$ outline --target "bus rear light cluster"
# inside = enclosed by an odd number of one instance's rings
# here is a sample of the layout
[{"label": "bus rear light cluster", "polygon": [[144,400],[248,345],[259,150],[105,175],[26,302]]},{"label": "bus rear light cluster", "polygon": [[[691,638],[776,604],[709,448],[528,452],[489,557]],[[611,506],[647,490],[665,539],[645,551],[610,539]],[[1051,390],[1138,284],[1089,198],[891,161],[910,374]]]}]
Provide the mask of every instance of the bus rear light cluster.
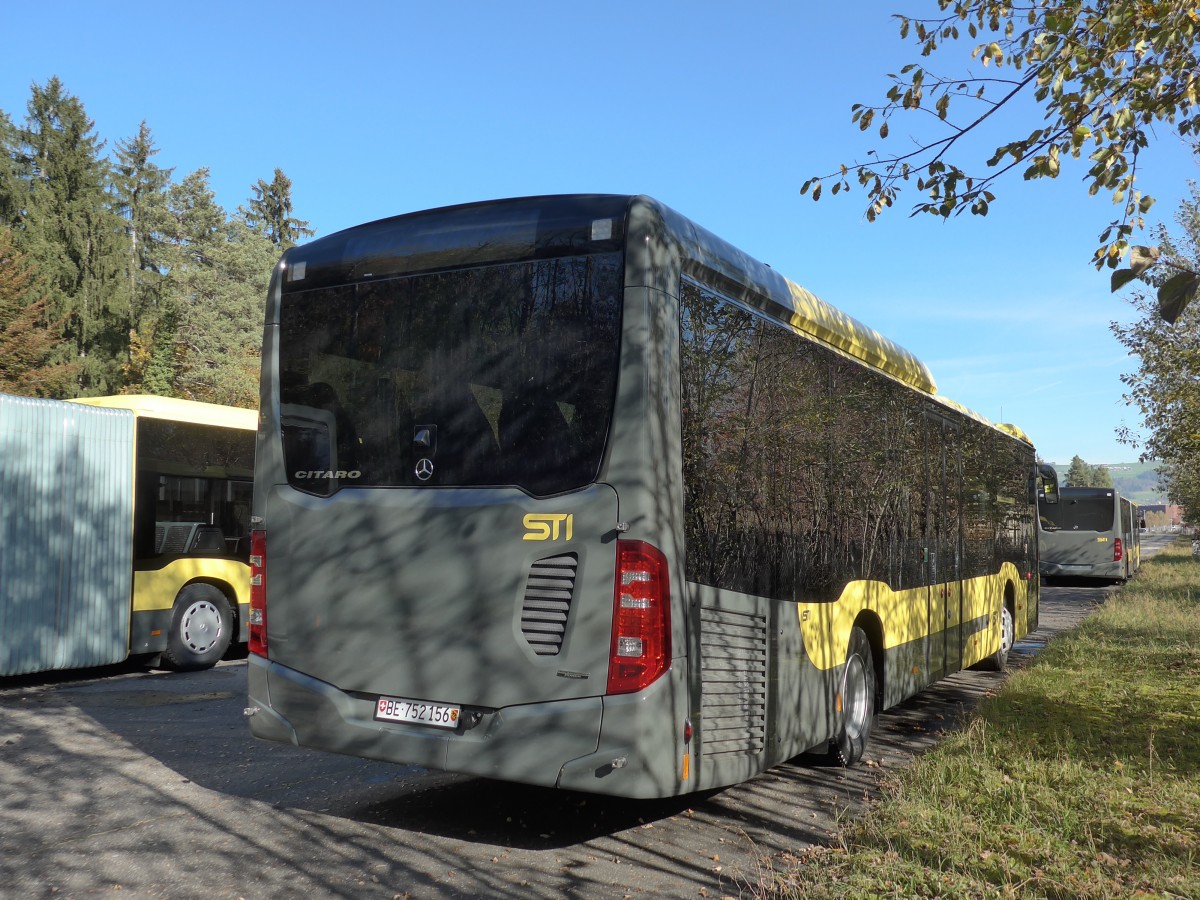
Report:
[{"label": "bus rear light cluster", "polygon": [[1121,562],[1123,558],[1123,544],[1122,539],[1118,537],[1114,540],[1113,557],[1113,562]]},{"label": "bus rear light cluster", "polygon": [[251,568],[250,591],[250,604],[248,626],[248,651],[259,656],[267,657],[266,604],[266,579],[265,568],[266,546],[266,530],[257,529],[251,531],[251,543],[250,564]]},{"label": "bus rear light cluster", "polygon": [[618,541],[612,633],[607,694],[633,693],[646,688],[665,672],[670,664],[670,602],[669,579],[666,560],[662,553],[650,544],[638,541]]}]

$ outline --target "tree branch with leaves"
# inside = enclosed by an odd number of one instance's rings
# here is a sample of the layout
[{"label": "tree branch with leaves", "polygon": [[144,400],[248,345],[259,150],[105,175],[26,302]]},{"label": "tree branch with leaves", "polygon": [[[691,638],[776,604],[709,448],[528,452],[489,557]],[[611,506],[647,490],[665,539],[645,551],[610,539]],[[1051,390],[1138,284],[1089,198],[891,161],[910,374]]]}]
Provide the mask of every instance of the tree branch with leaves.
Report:
[{"label": "tree branch with leaves", "polygon": [[[944,133],[918,142],[914,150],[889,156],[870,151],[871,161],[840,165],[836,171],[806,180],[800,191],[818,201],[827,183],[834,194],[850,190],[852,179],[867,193],[866,218],[871,221],[894,205],[901,189],[911,184],[925,197],[913,205],[911,215],[930,214],[946,218],[966,211],[985,216],[996,197],[994,189],[1000,178],[1017,169],[1026,181],[1059,177],[1064,160],[1087,158],[1088,194],[1110,193],[1119,213],[1100,233],[1092,262],[1098,268],[1117,268],[1130,250],[1130,238],[1155,200],[1137,189],[1138,164],[1158,125],[1168,126],[1200,152],[1200,16],[1194,0],[1043,0],[1023,5],[1011,0],[936,0],[941,15],[925,19],[897,15],[901,39],[914,40],[924,60],[964,38],[974,42],[970,74],[961,78],[936,75],[922,63],[912,63],[890,76],[893,82],[882,105],[854,104],[851,118],[863,132],[876,127],[879,139],[886,139],[898,113],[923,113]],[[1043,123],[1021,138],[999,141],[989,159],[971,170],[951,158],[959,152],[970,153],[969,140],[1005,127],[997,113],[1028,93],[1044,112]],[[974,107],[962,120],[953,116],[970,103]],[[999,74],[1006,68],[1014,73],[1009,79]]]},{"label": "tree branch with leaves", "polygon": [[[1183,202],[1174,219],[1180,228],[1177,236],[1161,225],[1157,230],[1159,267],[1142,271],[1140,284],[1127,298],[1139,315],[1132,324],[1111,323],[1111,331],[1137,362],[1137,370],[1121,376],[1126,388],[1125,401],[1139,410],[1146,433],[1144,438],[1125,428],[1118,435],[1123,443],[1141,447],[1141,458],[1160,460],[1160,478],[1174,501],[1187,508],[1193,518],[1200,510],[1200,322],[1200,305],[1178,310],[1178,322],[1164,323],[1161,305],[1162,290],[1182,272],[1200,270],[1200,187],[1192,182],[1190,199]],[[1153,300],[1148,289],[1158,288],[1159,302]]]}]

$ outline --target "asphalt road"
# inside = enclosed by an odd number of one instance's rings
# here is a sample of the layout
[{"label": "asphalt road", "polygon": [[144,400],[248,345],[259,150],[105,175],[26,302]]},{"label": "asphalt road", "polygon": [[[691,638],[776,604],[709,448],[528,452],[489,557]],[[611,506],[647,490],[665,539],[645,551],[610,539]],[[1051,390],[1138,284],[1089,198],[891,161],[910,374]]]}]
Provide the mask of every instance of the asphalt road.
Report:
[{"label": "asphalt road", "polygon": [[[231,660],[203,673],[171,673],[130,668],[0,681],[0,896],[18,898],[329,898],[580,898],[753,896],[753,886],[797,849],[825,840],[837,821],[871,794],[880,772],[901,765],[933,743],[1002,677],[993,673],[961,672],[883,715],[864,764],[850,770],[786,764],[734,789],[673,800],[641,802],[559,792],[307,751],[252,740],[244,723],[245,663]],[[1041,627],[1013,651],[1016,664],[1031,657],[1053,636],[1081,621],[1113,588],[1057,585],[1044,589]],[[1144,542],[1145,553],[1167,542],[1164,536]]]}]

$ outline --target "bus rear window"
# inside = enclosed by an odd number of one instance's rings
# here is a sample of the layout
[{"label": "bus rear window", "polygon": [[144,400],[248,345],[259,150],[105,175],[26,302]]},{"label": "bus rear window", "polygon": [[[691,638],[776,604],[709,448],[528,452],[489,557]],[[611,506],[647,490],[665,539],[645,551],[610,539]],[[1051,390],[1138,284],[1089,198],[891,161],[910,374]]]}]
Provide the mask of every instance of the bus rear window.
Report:
[{"label": "bus rear window", "polygon": [[541,496],[582,487],[595,479],[607,435],[616,380],[622,290],[619,252],[436,272],[288,294],[282,302],[280,329],[280,397],[284,451],[290,485],[323,496],[345,487],[487,486],[514,485]]},{"label": "bus rear window", "polygon": [[1043,519],[1043,528],[1049,530],[1111,532],[1114,524],[1114,499],[1112,494],[1095,496],[1070,497],[1068,491],[1064,491],[1058,504],[1039,504],[1039,512]]}]

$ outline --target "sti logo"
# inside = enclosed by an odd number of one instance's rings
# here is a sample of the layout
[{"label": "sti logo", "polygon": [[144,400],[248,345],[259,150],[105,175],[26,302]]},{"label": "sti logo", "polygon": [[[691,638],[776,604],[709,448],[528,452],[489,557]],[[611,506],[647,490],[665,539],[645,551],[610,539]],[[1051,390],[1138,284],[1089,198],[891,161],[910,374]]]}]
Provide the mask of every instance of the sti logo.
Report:
[{"label": "sti logo", "polygon": [[523,523],[526,530],[522,540],[529,541],[557,541],[561,539],[565,541],[573,540],[573,514],[526,514],[523,519]]}]

